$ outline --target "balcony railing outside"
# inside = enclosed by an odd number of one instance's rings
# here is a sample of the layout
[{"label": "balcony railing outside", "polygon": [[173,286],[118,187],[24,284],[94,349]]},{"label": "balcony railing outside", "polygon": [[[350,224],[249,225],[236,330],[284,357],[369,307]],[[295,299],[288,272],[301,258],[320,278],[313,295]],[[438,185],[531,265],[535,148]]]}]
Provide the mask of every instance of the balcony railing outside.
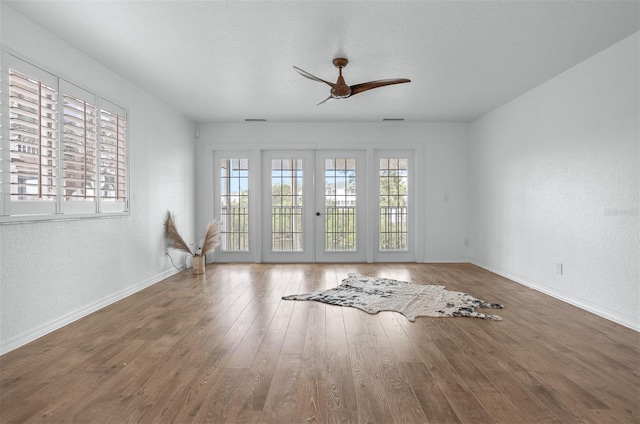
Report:
[{"label": "balcony railing outside", "polygon": [[330,252],[349,251],[356,251],[357,247],[357,242],[356,231],[357,227],[356,216],[356,206],[327,206],[325,209],[325,250]]},{"label": "balcony railing outside", "polygon": [[303,206],[273,206],[271,216],[272,225],[271,226],[271,237],[272,251],[281,252],[291,251],[292,252],[298,252],[303,251],[303,222],[302,220]]},{"label": "balcony railing outside", "polygon": [[381,251],[407,251],[407,222],[408,212],[406,206],[380,206],[380,243],[379,247]]},{"label": "balcony railing outside", "polygon": [[[355,251],[357,247],[356,228],[357,230],[356,207],[352,206],[333,206],[325,208],[324,225],[325,251]],[[302,213],[304,208],[297,206],[277,206],[272,208],[271,219],[271,246],[273,251],[302,251],[304,238]],[[222,228],[220,241],[222,251],[249,251],[249,214],[248,207],[230,206],[224,206],[221,211]],[[381,251],[407,251],[407,228],[408,208],[404,206],[380,206],[380,242],[379,247]]]},{"label": "balcony railing outside", "polygon": [[249,251],[249,211],[248,207],[230,206],[223,206],[221,210],[221,223],[220,246],[220,251]]}]

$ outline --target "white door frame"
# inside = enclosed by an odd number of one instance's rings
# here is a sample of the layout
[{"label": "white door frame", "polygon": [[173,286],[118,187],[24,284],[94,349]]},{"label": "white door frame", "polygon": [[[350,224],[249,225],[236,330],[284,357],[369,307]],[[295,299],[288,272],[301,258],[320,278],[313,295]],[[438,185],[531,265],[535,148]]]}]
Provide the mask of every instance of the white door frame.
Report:
[{"label": "white door frame", "polygon": [[[316,214],[315,229],[316,249],[315,262],[366,262],[368,241],[367,232],[367,204],[369,203],[367,187],[368,173],[366,150],[351,151],[339,150],[317,150],[316,155],[315,177],[316,185]],[[356,249],[352,251],[327,251],[325,244],[325,222],[327,218],[325,214],[326,208],[325,202],[326,198],[325,189],[325,160],[336,158],[355,159],[356,167]]]},{"label": "white door frame", "polygon": [[211,185],[207,184],[205,186],[213,194],[211,203],[207,202],[211,209],[205,212],[209,219],[221,220],[221,197],[220,193],[221,181],[220,161],[224,159],[249,159],[249,249],[246,251],[222,251],[218,248],[212,255],[215,262],[260,262],[260,250],[257,243],[260,232],[260,221],[256,219],[259,214],[253,212],[259,210],[260,204],[260,191],[256,184],[259,179],[255,176],[260,175],[261,169],[260,156],[256,157],[255,152],[250,150],[235,151],[227,150],[213,150],[211,158],[211,165],[208,170],[208,174],[212,177],[205,182],[211,181]]},{"label": "white door frame", "polygon": [[[313,229],[315,214],[314,176],[313,172],[315,159],[314,150],[289,151],[270,150],[262,152],[262,164],[263,172],[261,176],[262,184],[261,190],[262,196],[261,208],[262,226],[262,261],[267,262],[315,262],[315,249]],[[303,199],[302,216],[303,220],[302,251],[274,251],[272,243],[272,175],[271,161],[275,159],[301,159],[303,164],[303,182],[302,195]]]},{"label": "white door frame", "polygon": [[[366,151],[367,202],[364,221],[366,225],[365,233],[368,238],[365,247],[366,257],[362,262],[409,262],[418,261],[423,257],[425,249],[425,221],[419,217],[424,214],[426,203],[424,196],[424,185],[422,181],[426,174],[422,166],[425,160],[425,149],[421,143],[399,143],[392,148],[386,143],[363,144],[361,150],[359,145],[354,146],[358,151]],[[207,222],[220,217],[220,178],[219,159],[224,158],[249,158],[251,170],[250,181],[250,221],[251,231],[249,252],[231,252],[223,253],[218,250],[207,258],[216,262],[253,262],[258,263],[263,261],[263,220],[262,215],[264,188],[262,166],[264,152],[275,150],[282,151],[290,151],[290,145],[268,145],[248,144],[236,150],[224,150],[213,144],[198,145],[198,153],[202,158],[200,170],[201,179],[197,181],[198,204],[196,233],[201,234]],[[375,204],[378,200],[379,193],[376,162],[381,153],[386,157],[407,152],[412,160],[410,164],[410,211],[409,252],[380,252],[379,247],[379,215]],[[301,143],[295,146],[301,150],[315,153],[321,151],[331,151],[337,154],[345,152],[343,143],[331,143],[321,146]]]},{"label": "white door frame", "polygon": [[[375,212],[375,217],[371,220],[372,224],[374,239],[372,243],[373,251],[373,262],[414,262],[416,257],[417,233],[418,229],[416,215],[417,205],[416,186],[415,157],[416,155],[414,150],[384,150],[380,149],[374,151],[372,171],[369,176],[371,177],[372,195],[370,200],[371,210]],[[380,249],[380,234],[379,199],[380,195],[379,172],[379,162],[381,158],[398,159],[408,159],[408,173],[407,177],[408,183],[407,232],[407,250],[403,251],[384,251]]]}]

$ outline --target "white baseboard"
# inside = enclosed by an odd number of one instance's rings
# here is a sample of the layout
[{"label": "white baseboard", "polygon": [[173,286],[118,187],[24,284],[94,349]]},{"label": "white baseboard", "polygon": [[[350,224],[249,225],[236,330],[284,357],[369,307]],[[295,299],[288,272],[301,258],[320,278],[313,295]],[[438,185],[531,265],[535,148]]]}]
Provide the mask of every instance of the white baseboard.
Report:
[{"label": "white baseboard", "polygon": [[177,273],[179,271],[173,268],[166,271],[104,298],[95,302],[24,333],[14,337],[6,341],[0,345],[0,355],[7,353],[39,338],[92,313],[159,282]]},{"label": "white baseboard", "polygon": [[541,283],[507,272],[495,268],[479,262],[471,260],[471,263],[508,279],[548,295],[611,321],[634,330],[640,332],[640,323],[632,317],[593,303],[583,299],[577,298],[567,293],[555,290]]},{"label": "white baseboard", "polygon": [[434,263],[432,264],[439,263],[470,263],[470,258],[466,257],[450,258],[452,257],[441,258],[437,258],[429,257],[431,258],[426,258],[418,262],[421,263]]}]

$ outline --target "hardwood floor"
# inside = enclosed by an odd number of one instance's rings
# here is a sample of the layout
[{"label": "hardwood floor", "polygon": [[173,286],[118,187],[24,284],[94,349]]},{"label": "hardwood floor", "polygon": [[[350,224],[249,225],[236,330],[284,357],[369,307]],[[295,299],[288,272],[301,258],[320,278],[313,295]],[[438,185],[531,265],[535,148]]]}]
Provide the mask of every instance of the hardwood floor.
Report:
[{"label": "hardwood floor", "polygon": [[[209,264],[205,275],[197,276],[185,271],[1,357],[0,422],[99,423],[192,422],[299,423],[640,423],[640,334],[469,264],[361,264],[319,265]],[[336,286],[349,271],[425,284],[439,284],[505,305],[505,309],[487,312],[500,314],[504,321],[496,322],[467,318],[418,318],[413,324],[392,311],[371,315],[358,310],[313,302],[281,300],[281,296]]]}]

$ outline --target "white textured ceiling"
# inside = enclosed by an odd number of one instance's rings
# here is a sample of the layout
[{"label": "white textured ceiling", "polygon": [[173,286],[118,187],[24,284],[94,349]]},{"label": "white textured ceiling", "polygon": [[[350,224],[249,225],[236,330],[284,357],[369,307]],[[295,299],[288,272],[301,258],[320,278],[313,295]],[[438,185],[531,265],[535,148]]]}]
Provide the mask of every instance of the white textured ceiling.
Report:
[{"label": "white textured ceiling", "polygon": [[[177,108],[196,122],[240,122],[247,118],[262,118],[278,122],[320,121],[378,121],[384,118],[404,118],[408,121],[472,121],[639,30],[639,1],[295,1],[5,1],[13,8],[144,89]],[[328,96],[329,86],[301,77],[291,68],[295,65],[325,80],[335,81],[338,73],[331,60],[341,55],[351,61],[343,73],[348,84],[395,77],[410,78],[413,82],[371,90],[344,100],[315,105]]]}]

